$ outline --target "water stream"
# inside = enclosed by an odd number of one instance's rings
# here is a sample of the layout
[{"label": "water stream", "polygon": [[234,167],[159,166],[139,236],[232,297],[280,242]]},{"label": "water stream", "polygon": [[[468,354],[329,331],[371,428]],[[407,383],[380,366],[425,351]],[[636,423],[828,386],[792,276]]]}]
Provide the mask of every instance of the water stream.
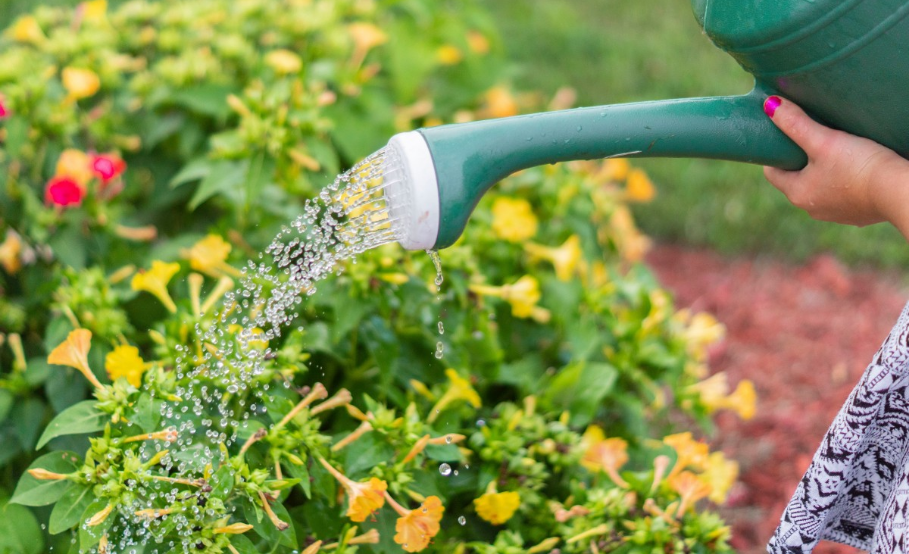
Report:
[{"label": "water stream", "polygon": [[[166,448],[171,451],[162,464],[173,478],[192,480],[202,478],[207,464],[217,466],[227,458],[220,445],[230,446],[237,443],[246,421],[265,412],[270,384],[255,385],[256,379],[265,369],[264,362],[275,354],[267,345],[282,335],[306,297],[316,293],[319,281],[343,271],[344,263],[365,251],[396,240],[383,190],[386,183],[382,172],[387,152],[383,148],[338,177],[316,197],[306,202],[302,214],[279,233],[257,260],[248,262],[237,289],[226,295],[215,324],[208,329],[197,325],[194,331],[201,348],[182,348],[176,362],[177,392],[180,402],[162,401],[160,412],[165,424],[175,427],[179,437],[173,444],[163,446],[159,441],[149,441],[143,445],[142,459],[147,459]],[[141,518],[129,520],[122,534],[130,544],[120,544],[119,552],[150,540],[160,540],[154,524]],[[160,492],[139,487],[134,505],[125,507],[121,514],[152,509]],[[175,529],[187,539],[194,534],[185,516],[174,512],[169,516]],[[437,272],[435,284],[440,288],[443,281],[438,253],[430,252]],[[184,541],[176,550],[190,551],[193,545]],[[175,487],[163,494],[175,497],[181,490]],[[439,341],[435,357],[441,358],[443,344]],[[440,318],[439,333],[444,332]]]}]

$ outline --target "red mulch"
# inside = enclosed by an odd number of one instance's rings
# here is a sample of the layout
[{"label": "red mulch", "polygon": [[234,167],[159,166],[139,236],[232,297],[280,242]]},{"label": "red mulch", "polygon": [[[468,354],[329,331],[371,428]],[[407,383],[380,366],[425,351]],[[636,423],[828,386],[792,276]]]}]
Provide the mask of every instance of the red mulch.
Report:
[{"label": "red mulch", "polygon": [[[712,313],[727,327],[727,337],[711,354],[711,371],[726,371],[733,388],[740,379],[752,379],[759,395],[757,415],[746,423],[730,413],[719,413],[713,446],[740,462],[742,473],[739,484],[731,492],[729,505],[721,511],[733,527],[733,547],[746,554],[762,552],[826,430],[898,316],[909,295],[909,288],[894,275],[849,270],[829,256],[821,256],[800,267],[763,259],[727,259],[708,251],[657,245],[646,259],[666,288],[673,292],[678,306]],[[814,551],[818,554],[855,553],[859,550],[825,541]]]}]

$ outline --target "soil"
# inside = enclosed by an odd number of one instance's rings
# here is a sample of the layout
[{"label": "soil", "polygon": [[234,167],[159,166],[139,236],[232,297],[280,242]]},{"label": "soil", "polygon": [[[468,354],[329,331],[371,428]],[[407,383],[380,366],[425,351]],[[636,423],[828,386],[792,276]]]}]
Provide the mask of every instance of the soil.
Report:
[{"label": "soil", "polygon": [[[758,394],[757,415],[747,422],[728,412],[717,413],[717,429],[712,438],[712,447],[739,461],[742,474],[722,512],[733,528],[733,547],[745,554],[765,553],[765,545],[830,424],[898,316],[909,295],[909,287],[898,275],[848,269],[830,256],[820,256],[801,266],[765,259],[728,259],[708,251],[656,245],[646,259],[664,286],[675,295],[677,306],[713,313],[727,328],[726,339],[711,351],[711,371],[726,371],[732,388],[745,377],[753,381]],[[857,549],[824,541],[814,550],[818,554],[857,553]]]}]

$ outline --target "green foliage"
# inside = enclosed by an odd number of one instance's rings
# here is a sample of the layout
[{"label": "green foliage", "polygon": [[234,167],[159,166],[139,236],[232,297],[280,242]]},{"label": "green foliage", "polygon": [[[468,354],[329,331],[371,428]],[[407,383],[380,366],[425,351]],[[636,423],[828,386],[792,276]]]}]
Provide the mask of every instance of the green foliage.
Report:
[{"label": "green foliage", "polygon": [[[465,237],[443,254],[444,282],[439,290],[432,261],[389,244],[366,252],[296,305],[293,326],[276,338],[224,324],[215,313],[240,271],[335,173],[383,144],[392,133],[412,127],[493,115],[513,110],[514,99],[504,86],[489,92],[504,67],[487,14],[473,2],[323,0],[156,2],[133,0],[121,3],[86,2],[71,10],[40,6],[5,31],[0,54],[0,101],[5,109],[0,158],[0,334],[0,462],[17,480],[0,484],[13,493],[0,526],[0,552],[40,551],[46,544],[88,552],[123,551],[144,542],[144,552],[313,552],[320,547],[338,552],[469,551],[486,553],[619,551],[728,552],[728,531],[718,517],[693,508],[706,494],[719,503],[734,480],[734,465],[699,443],[665,439],[679,414],[708,425],[715,409],[749,407],[748,395],[731,400],[724,382],[706,382],[705,348],[722,334],[717,322],[678,311],[639,261],[647,246],[626,205],[640,194],[622,184],[630,168],[616,160],[533,169],[509,179],[483,200]],[[227,388],[220,375],[187,372],[211,349],[204,332],[217,326],[240,355],[261,357],[261,372],[248,376],[225,364],[241,387]],[[54,194],[62,177],[80,201],[68,205]],[[201,399],[178,397],[186,389],[203,391]]]}]

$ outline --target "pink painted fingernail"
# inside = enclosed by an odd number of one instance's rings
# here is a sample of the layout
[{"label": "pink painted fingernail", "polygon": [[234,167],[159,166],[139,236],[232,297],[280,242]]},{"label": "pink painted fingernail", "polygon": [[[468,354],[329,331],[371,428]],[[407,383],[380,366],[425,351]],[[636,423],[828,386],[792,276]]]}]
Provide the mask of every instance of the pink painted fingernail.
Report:
[{"label": "pink painted fingernail", "polygon": [[782,101],[781,98],[777,96],[769,96],[765,101],[763,106],[764,110],[768,117],[773,117],[777,109],[781,105]]}]

